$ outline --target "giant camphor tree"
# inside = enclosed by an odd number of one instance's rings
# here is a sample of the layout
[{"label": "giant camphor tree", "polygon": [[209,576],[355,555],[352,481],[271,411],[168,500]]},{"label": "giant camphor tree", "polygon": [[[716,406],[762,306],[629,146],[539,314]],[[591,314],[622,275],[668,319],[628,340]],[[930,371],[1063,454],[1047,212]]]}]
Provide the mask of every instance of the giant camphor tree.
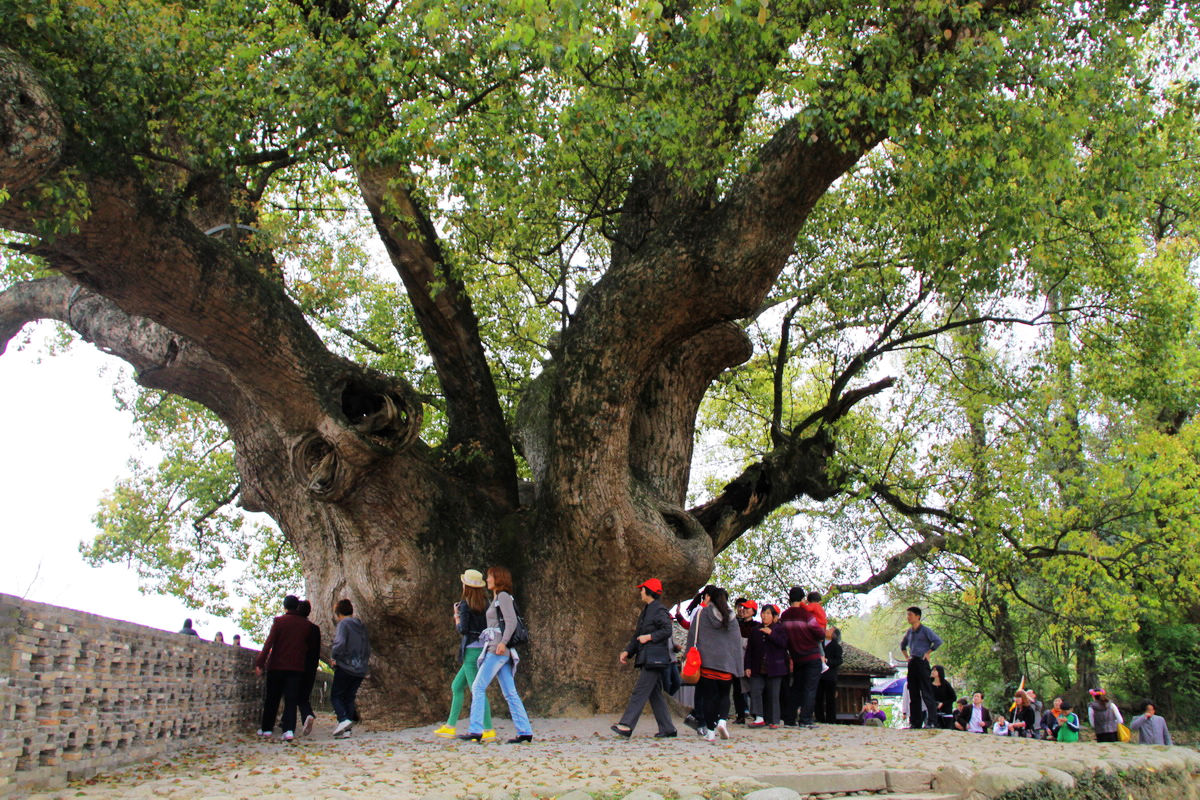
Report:
[{"label": "giant camphor tree", "polygon": [[[976,249],[903,265],[882,259],[826,273],[804,226],[825,196],[859,170],[888,170],[863,158],[886,147],[933,152],[1000,133],[1020,105],[1087,99],[1052,125],[1070,153],[1095,110],[1120,100],[1120,92],[1080,92],[1096,74],[1109,90],[1125,76],[1099,68],[1112,47],[1129,51],[1163,6],[1019,1],[885,3],[749,2],[595,4],[536,0],[464,3],[333,0],[51,2],[36,9],[0,1],[0,223],[10,234],[0,306],[0,343],[35,319],[54,319],[133,366],[140,385],[190,402],[159,423],[201,429],[227,480],[187,486],[207,498],[196,528],[230,500],[272,516],[297,554],[319,618],[348,595],[372,629],[377,708],[420,719],[440,711],[452,649],[446,605],[463,567],[502,563],[512,567],[533,633],[532,704],[541,711],[612,709],[626,697],[614,663],[635,609],[630,587],[655,574],[675,599],[706,581],[716,555],[786,502],[835,497],[846,484],[830,467],[843,419],[892,384],[871,369],[940,313],[953,328],[961,314],[926,300],[1005,291],[1019,234],[979,235]],[[770,419],[770,448],[738,478],[688,508],[697,411],[712,381],[754,354],[748,323],[782,302],[821,304],[828,334],[846,333],[837,367],[803,410]],[[379,273],[345,225],[356,209],[367,215],[394,277]],[[951,177],[981,196],[985,169]],[[891,300],[912,289],[918,299],[897,310]]]}]

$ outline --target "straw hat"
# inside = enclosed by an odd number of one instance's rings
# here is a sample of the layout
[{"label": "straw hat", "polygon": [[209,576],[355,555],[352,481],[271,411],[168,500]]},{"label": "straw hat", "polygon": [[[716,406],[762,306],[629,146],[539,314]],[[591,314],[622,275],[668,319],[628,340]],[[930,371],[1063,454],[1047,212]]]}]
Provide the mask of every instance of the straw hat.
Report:
[{"label": "straw hat", "polygon": [[483,575],[480,571],[473,569],[468,569],[459,577],[462,583],[467,586],[477,588],[486,588],[486,582]]}]

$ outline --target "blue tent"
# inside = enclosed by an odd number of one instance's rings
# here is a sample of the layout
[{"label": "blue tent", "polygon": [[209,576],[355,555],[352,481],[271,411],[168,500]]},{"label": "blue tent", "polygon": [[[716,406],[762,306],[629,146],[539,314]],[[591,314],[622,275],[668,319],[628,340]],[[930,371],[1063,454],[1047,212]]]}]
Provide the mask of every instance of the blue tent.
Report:
[{"label": "blue tent", "polygon": [[873,688],[872,693],[874,694],[900,696],[904,691],[906,683],[906,678],[897,678],[880,687]]}]

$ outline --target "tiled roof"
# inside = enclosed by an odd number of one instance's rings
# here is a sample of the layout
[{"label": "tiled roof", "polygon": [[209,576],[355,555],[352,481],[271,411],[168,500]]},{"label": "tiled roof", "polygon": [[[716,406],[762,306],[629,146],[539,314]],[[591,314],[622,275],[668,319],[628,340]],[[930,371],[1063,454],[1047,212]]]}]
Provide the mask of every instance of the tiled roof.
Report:
[{"label": "tiled roof", "polygon": [[843,663],[840,669],[841,674],[860,674],[875,677],[886,677],[896,674],[896,669],[883,660],[865,651],[843,642]]}]

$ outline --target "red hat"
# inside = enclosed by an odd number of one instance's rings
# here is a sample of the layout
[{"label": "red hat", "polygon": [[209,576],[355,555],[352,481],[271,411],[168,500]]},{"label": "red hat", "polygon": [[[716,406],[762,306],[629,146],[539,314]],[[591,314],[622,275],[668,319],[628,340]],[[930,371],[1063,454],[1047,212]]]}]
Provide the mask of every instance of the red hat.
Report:
[{"label": "red hat", "polygon": [[756,612],[758,611],[758,604],[753,600],[747,600],[741,605],[744,607]]},{"label": "red hat", "polygon": [[645,588],[650,591],[657,594],[663,594],[663,587],[661,581],[656,578],[650,578],[642,583],[636,588]]}]

